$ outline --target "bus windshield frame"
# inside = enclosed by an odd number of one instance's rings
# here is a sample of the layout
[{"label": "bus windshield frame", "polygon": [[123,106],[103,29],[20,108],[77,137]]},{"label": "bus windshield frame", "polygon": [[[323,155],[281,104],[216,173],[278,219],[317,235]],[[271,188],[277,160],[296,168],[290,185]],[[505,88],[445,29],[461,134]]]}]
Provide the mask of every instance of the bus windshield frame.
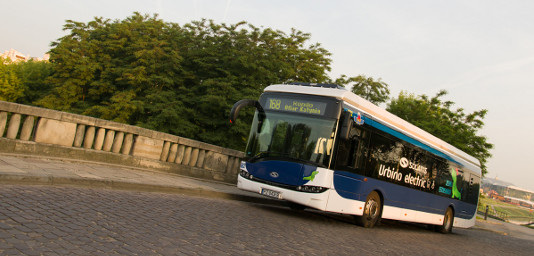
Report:
[{"label": "bus windshield frame", "polygon": [[[260,99],[261,104],[265,110],[265,116],[262,121],[257,111],[255,114],[245,152],[249,162],[272,160],[290,161],[328,168],[330,163],[340,109],[339,102],[334,98],[292,94],[264,93]],[[278,105],[269,107],[273,102]]]}]

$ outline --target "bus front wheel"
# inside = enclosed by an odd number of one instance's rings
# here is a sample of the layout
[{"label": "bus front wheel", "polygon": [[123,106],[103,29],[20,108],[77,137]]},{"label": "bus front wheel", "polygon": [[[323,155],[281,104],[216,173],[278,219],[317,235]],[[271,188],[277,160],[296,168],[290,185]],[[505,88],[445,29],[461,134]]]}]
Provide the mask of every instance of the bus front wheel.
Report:
[{"label": "bus front wheel", "polygon": [[381,199],[377,192],[373,190],[368,196],[364,207],[363,216],[355,216],[355,222],[359,225],[367,228],[371,228],[375,226],[378,222],[380,218],[382,209]]},{"label": "bus front wheel", "polygon": [[436,231],[444,234],[449,233],[452,231],[453,224],[454,220],[454,213],[451,207],[448,207],[446,211],[444,216],[443,223],[442,225],[436,226]]}]

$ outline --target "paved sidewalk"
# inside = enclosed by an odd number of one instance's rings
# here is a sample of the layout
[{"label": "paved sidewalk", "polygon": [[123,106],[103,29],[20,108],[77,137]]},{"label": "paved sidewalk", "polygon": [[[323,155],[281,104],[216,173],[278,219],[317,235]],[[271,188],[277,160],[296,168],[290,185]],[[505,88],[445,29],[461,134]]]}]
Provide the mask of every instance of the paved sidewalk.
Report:
[{"label": "paved sidewalk", "polygon": [[221,182],[203,180],[170,173],[138,168],[92,162],[34,156],[7,154],[0,154],[0,184],[31,184],[54,185],[70,185],[146,191],[161,192],[170,192],[201,196],[213,197],[270,204],[281,204],[281,201],[270,199],[257,194],[239,190],[235,185]]},{"label": "paved sidewalk", "polygon": [[483,220],[477,219],[475,227],[476,228],[487,230],[501,234],[507,236],[511,236],[517,238],[534,241],[534,229],[532,229],[522,226],[493,219],[489,218],[487,220]]},{"label": "paved sidewalk", "polygon": [[[27,156],[11,154],[0,154],[0,184],[14,184],[69,185],[146,191],[179,193],[200,196],[221,198],[273,205],[286,205],[283,201],[270,199],[257,194],[239,190],[235,185],[219,182],[202,180],[170,173],[149,170],[145,169],[91,162],[34,156]],[[486,220],[477,220],[475,228],[487,230],[501,234],[534,241],[534,230],[520,226],[491,219]]]}]

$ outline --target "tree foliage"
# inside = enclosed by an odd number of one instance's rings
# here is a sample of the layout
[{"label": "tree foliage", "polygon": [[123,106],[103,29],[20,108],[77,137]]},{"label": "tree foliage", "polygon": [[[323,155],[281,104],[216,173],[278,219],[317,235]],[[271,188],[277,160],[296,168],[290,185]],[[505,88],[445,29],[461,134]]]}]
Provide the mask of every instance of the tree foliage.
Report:
[{"label": "tree foliage", "polygon": [[478,159],[481,163],[483,175],[487,172],[486,162],[491,157],[490,150],[494,146],[486,140],[487,138],[478,134],[484,124],[483,120],[488,111],[484,109],[470,113],[465,113],[463,108],[451,109],[455,102],[449,101],[443,101],[442,97],[448,93],[443,89],[434,96],[430,98],[425,95],[416,96],[405,92],[401,92],[398,97],[391,100],[388,105],[387,110],[392,113],[426,131],[443,140]]},{"label": "tree foliage", "polygon": [[51,94],[36,102],[41,106],[137,125],[227,147],[243,149],[248,133],[252,112],[247,110],[243,114],[244,120],[228,130],[227,123],[228,111],[235,102],[243,98],[257,98],[268,84],[296,81],[322,82],[328,79],[326,72],[330,70],[330,53],[319,45],[309,43],[310,35],[294,29],[288,34],[276,30],[259,28],[244,22],[231,25],[217,24],[212,21],[204,20],[189,23],[182,26],[160,20],[157,15],[151,16],[136,13],[126,19],[112,21],[101,17],[87,23],[68,20],[64,27],[68,34],[52,43],[50,62],[55,66],[50,81],[56,85]]},{"label": "tree foliage", "polygon": [[345,75],[341,75],[340,78],[336,79],[335,83],[347,87],[348,85],[352,87],[351,91],[356,94],[373,103],[377,105],[381,103],[385,103],[389,98],[390,91],[389,90],[389,85],[381,80],[381,78],[375,79],[371,77],[367,77],[363,75],[359,75],[354,77],[348,77]]},{"label": "tree foliage", "polygon": [[14,62],[8,59],[4,59],[0,58],[0,100],[8,101],[27,104],[31,104],[36,100],[47,94],[51,87],[47,80],[52,71],[50,63],[42,61]]},{"label": "tree foliage", "polygon": [[24,88],[23,90],[22,84],[19,78],[16,73],[14,66],[10,60],[2,59],[0,57],[0,100],[9,101],[15,101],[22,97],[24,93]]}]

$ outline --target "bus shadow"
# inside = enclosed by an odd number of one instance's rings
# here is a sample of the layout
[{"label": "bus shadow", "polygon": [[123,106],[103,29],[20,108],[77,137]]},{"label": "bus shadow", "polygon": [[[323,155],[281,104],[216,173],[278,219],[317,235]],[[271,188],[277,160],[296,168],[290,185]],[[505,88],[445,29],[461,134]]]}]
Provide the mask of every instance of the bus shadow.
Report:
[{"label": "bus shadow", "polygon": [[[313,209],[307,208],[304,210],[295,210],[287,206],[253,204],[254,207],[273,214],[279,215],[282,217],[292,217],[301,219],[306,221],[310,221],[318,224],[323,223],[330,223],[335,224],[350,225],[356,228],[364,229],[364,228],[355,224],[353,215],[325,212]],[[400,231],[407,232],[427,232],[431,234],[441,235],[428,225],[424,224],[399,221],[396,220],[382,219],[378,225],[372,229],[386,231],[392,231],[396,232]],[[452,233],[447,235],[455,235],[462,236],[466,233],[458,230],[463,230],[464,229],[453,229]]]},{"label": "bus shadow", "polygon": [[353,225],[352,218],[348,215],[336,217],[330,217],[331,214],[316,210],[308,208],[304,210],[295,210],[290,208],[288,204],[287,206],[283,205],[278,206],[276,205],[268,205],[254,204],[253,207],[260,209],[263,211],[267,211],[272,214],[280,215],[282,217],[292,217],[301,219],[307,221],[318,223],[323,223],[327,222],[332,223],[345,223]]}]

